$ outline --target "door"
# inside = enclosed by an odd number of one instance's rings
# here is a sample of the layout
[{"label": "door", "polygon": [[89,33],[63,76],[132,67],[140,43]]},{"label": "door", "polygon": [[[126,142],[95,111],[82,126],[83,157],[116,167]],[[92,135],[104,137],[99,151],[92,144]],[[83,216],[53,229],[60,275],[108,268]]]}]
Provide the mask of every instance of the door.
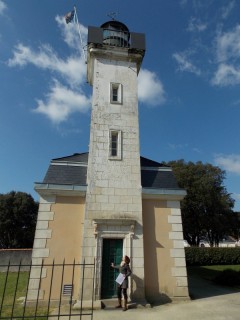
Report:
[{"label": "door", "polygon": [[103,239],[103,246],[102,267],[102,271],[101,294],[101,298],[103,299],[116,297],[116,291],[117,285],[115,281],[119,273],[119,270],[111,267],[111,265],[112,261],[115,265],[119,265],[121,262],[123,249],[123,240],[121,239]]}]

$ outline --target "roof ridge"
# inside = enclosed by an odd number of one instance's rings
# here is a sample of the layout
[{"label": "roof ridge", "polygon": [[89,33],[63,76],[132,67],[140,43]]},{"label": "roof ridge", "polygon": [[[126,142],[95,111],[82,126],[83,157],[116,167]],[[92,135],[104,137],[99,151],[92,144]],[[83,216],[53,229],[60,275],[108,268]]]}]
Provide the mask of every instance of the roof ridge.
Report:
[{"label": "roof ridge", "polygon": [[53,158],[52,161],[54,161],[64,159],[71,158],[75,156],[77,156],[89,154],[89,152],[85,152],[81,153],[74,153],[71,155],[61,157],[57,158]]}]

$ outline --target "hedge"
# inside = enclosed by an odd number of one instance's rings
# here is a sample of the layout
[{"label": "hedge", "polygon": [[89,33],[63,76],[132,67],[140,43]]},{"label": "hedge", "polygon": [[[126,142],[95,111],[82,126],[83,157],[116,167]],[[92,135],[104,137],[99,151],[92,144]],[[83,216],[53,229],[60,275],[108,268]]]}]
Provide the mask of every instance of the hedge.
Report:
[{"label": "hedge", "polygon": [[187,266],[213,265],[235,265],[240,264],[240,247],[233,248],[205,247],[186,247],[185,249],[186,261]]}]

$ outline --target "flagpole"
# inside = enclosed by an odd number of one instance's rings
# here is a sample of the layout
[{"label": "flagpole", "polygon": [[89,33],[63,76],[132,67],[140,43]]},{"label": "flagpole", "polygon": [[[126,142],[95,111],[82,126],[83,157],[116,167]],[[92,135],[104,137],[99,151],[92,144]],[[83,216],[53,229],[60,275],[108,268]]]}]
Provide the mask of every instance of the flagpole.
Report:
[{"label": "flagpole", "polygon": [[76,17],[76,22],[78,27],[78,31],[80,39],[81,47],[83,54],[83,58],[84,56],[85,63],[87,63],[86,58],[86,57],[83,45],[82,37],[80,27],[78,20],[77,12],[76,10],[76,6],[74,6],[74,13],[75,13],[74,17]]}]

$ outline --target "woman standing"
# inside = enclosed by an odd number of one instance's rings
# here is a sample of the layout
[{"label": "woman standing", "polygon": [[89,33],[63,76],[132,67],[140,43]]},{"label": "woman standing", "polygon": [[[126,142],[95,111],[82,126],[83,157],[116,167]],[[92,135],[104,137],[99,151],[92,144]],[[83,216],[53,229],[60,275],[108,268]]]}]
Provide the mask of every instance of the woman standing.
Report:
[{"label": "woman standing", "polygon": [[112,267],[116,269],[119,269],[119,272],[123,275],[124,279],[121,285],[118,282],[117,289],[118,302],[119,304],[115,307],[118,308],[122,308],[122,293],[124,297],[124,304],[123,311],[126,311],[127,309],[127,301],[128,297],[127,294],[128,282],[128,278],[131,274],[132,273],[130,267],[129,268],[130,259],[129,257],[125,255],[122,259],[121,264],[117,266],[115,266],[113,262],[111,265]]}]

